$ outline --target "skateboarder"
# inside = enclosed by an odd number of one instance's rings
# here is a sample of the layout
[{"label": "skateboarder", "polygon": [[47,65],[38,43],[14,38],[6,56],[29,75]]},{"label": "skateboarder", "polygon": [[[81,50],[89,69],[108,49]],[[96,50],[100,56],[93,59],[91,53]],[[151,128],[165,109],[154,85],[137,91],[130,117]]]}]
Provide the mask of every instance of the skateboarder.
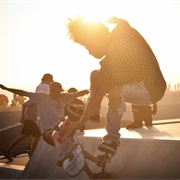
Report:
[{"label": "skateboarder", "polygon": [[[9,160],[12,161],[11,151],[19,145],[27,138],[31,135],[33,136],[33,138],[31,144],[30,149],[27,150],[30,157],[34,151],[39,139],[41,135],[41,133],[39,129],[39,123],[38,112],[36,103],[35,103],[30,100],[27,100],[22,106],[22,113],[20,122],[24,125],[23,126],[20,135],[13,140],[3,152],[4,156]],[[45,74],[44,74],[41,80],[41,82],[36,88],[36,92],[41,92],[48,93],[49,91],[49,85],[52,81],[53,83],[53,77],[51,74],[47,73]],[[14,98],[18,95],[14,94]]]},{"label": "skateboarder", "polygon": [[98,59],[101,59],[100,63],[99,78],[98,83],[93,94],[90,99],[82,116],[79,122],[71,124],[72,129],[78,129],[86,123],[89,119],[100,107],[103,97],[108,94],[109,106],[106,118],[106,128],[107,134],[103,137],[103,141],[99,146],[100,151],[108,151],[115,154],[120,143],[120,135],[119,131],[121,127],[121,121],[123,114],[126,110],[125,102],[142,105],[150,105],[156,103],[163,97],[166,90],[166,83],[156,58],[153,52],[148,44],[139,32],[130,25],[126,20],[114,17],[108,20],[108,23],[114,23],[116,26],[111,32],[105,24],[97,22],[85,22],[81,17],[77,17],[74,19],[70,19],[69,23],[67,24],[69,37],[75,42],[85,47],[91,55]]}]

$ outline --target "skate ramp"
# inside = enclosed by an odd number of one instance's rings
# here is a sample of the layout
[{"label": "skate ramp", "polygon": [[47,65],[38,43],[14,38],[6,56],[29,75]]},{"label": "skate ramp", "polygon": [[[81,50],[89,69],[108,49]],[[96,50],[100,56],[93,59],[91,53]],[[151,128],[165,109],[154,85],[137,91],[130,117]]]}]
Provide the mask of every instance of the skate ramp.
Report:
[{"label": "skate ramp", "polygon": [[[180,165],[180,123],[175,123],[173,124],[156,125],[150,128],[142,128],[130,131],[123,128],[121,130],[122,137],[122,141],[121,145],[118,149],[117,153],[112,159],[111,163],[107,164],[106,171],[109,178],[114,179],[127,178],[134,179],[132,178],[157,179],[180,179],[180,173],[179,169]],[[69,179],[72,178],[65,174],[62,169],[55,164],[58,160],[58,153],[55,147],[50,146],[41,139],[34,153],[22,174],[22,179],[38,179],[42,178],[47,179]],[[92,154],[96,156],[103,153],[97,149],[99,144],[102,140],[103,135],[106,133],[104,129],[100,129],[98,130],[86,130],[84,134],[78,134],[78,138],[85,149]],[[87,160],[87,163],[92,171],[98,173],[101,169],[91,162]],[[72,179],[81,179],[88,178],[84,172],[82,172],[77,176]]]},{"label": "skate ramp", "polygon": [[[22,128],[22,124],[21,123],[17,123],[17,124],[11,126],[5,127],[7,128],[0,129],[0,155],[2,155],[3,150],[7,148],[7,147],[15,138],[19,136]],[[31,136],[27,138],[12,151],[12,156],[15,156],[20,154],[28,152],[25,150],[27,150],[32,140],[32,137]]]}]

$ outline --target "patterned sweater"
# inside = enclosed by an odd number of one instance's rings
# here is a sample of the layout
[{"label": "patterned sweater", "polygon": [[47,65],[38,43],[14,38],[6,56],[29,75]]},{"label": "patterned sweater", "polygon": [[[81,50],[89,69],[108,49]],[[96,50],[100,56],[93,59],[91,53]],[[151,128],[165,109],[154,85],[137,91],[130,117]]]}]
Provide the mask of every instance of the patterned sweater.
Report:
[{"label": "patterned sweater", "polygon": [[152,102],[154,103],[160,100],[163,96],[165,92],[166,88],[166,83],[161,71],[159,65],[155,56],[150,47],[143,37],[141,36],[139,32],[130,26],[126,21],[121,19],[117,25],[111,33],[111,42],[109,46],[109,49],[104,59],[100,62],[101,68],[100,67],[99,81],[98,85],[95,91],[95,95],[104,95],[108,93],[112,87],[125,85],[130,83],[143,81],[145,86],[149,92],[151,97]]}]

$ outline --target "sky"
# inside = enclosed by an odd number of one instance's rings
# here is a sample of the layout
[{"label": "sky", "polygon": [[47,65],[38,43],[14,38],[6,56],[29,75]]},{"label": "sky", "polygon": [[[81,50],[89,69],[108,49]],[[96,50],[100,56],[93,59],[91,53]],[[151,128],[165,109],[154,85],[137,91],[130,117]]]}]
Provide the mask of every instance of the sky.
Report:
[{"label": "sky", "polygon": [[[89,55],[87,50],[84,47],[72,42],[67,35],[67,30],[66,25],[68,22],[68,18],[73,18],[77,15],[83,16],[88,20],[105,21],[110,17],[116,16],[127,20],[131,26],[138,30],[144,37],[150,45],[156,56],[167,83],[176,83],[180,82],[180,72],[179,67],[180,55],[179,51],[180,45],[180,0],[50,0],[11,0],[0,1],[0,84],[10,87],[17,88],[29,91],[34,91],[36,86],[39,84],[44,73],[52,73],[55,81],[62,83],[64,90],[74,86],[78,89],[84,89],[89,88],[89,75],[92,70],[99,68],[99,60]],[[12,98],[11,93],[0,90],[0,94],[5,94]]]}]

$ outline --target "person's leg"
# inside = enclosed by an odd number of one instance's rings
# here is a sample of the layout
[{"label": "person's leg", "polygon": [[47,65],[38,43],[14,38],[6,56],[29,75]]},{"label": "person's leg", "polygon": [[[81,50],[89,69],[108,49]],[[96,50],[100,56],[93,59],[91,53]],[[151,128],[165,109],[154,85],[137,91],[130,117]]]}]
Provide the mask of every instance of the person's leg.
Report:
[{"label": "person's leg", "polygon": [[27,131],[28,127],[28,125],[26,121],[24,121],[23,127],[19,136],[14,139],[4,151],[4,153],[6,153],[10,155],[11,151],[18,145],[23,141],[29,136],[29,132]]},{"label": "person's leg", "polygon": [[[99,70],[95,70],[91,72],[90,77],[90,97],[92,96],[96,87],[98,83],[99,74]],[[101,122],[100,121],[100,107],[92,117],[91,115],[90,121],[97,123]]]},{"label": "person's leg", "polygon": [[26,137],[25,135],[21,134],[21,135],[14,139],[9,145],[6,149],[5,151],[10,153],[13,149],[23,141]]},{"label": "person's leg", "polygon": [[[92,122],[97,123],[101,122],[100,121],[100,107],[95,113],[95,114],[91,116],[89,120]],[[93,96],[91,94],[93,94],[94,90],[95,89],[90,89],[90,97]]]},{"label": "person's leg", "polygon": [[132,110],[133,114],[134,122],[127,124],[126,129],[130,129],[142,127],[144,113],[143,112],[142,106],[140,105],[138,105],[132,104]]},{"label": "person's leg", "polygon": [[120,94],[120,87],[113,87],[109,93],[108,98],[109,98],[108,111],[106,115],[106,126],[105,126],[107,133],[103,138],[104,141],[99,146],[99,150],[104,151],[109,151],[113,153],[116,153],[117,146],[121,145],[120,144],[120,135],[119,131],[121,127],[121,121],[123,114],[126,110],[126,106],[124,101]]},{"label": "person's leg", "polygon": [[32,155],[35,149],[40,138],[41,137],[34,137],[32,140],[31,144],[30,157]]},{"label": "person's leg", "polygon": [[8,160],[8,157],[11,158],[11,154],[10,154],[13,149],[17,146],[28,137],[29,137],[30,133],[29,135],[29,126],[28,121],[25,120],[23,126],[22,131],[21,129],[21,134],[11,142],[7,148],[3,151],[3,153],[7,158]]},{"label": "person's leg", "polygon": [[30,120],[29,122],[28,120],[29,124],[29,134],[33,136],[32,142],[31,142],[30,157],[32,155],[36,147],[40,137],[41,137],[41,133],[38,126],[35,122]]},{"label": "person's leg", "polygon": [[149,93],[145,87],[144,86],[143,82],[136,82],[138,83],[128,84],[121,87],[121,96],[123,97],[125,102],[129,102],[130,103],[140,105],[152,105],[151,97],[150,97]]},{"label": "person's leg", "polygon": [[10,153],[13,149],[23,141],[26,139],[26,135],[22,134],[21,135],[14,139],[9,145],[6,149],[5,151]]},{"label": "person's leg", "polygon": [[27,135],[21,134],[21,135],[15,138],[3,152],[3,155],[7,158],[5,159],[12,160],[11,153],[11,151],[21,143],[21,142],[25,140],[26,136]]},{"label": "person's leg", "polygon": [[144,116],[144,121],[146,126],[152,126],[152,107],[151,106],[147,106],[145,107]]},{"label": "person's leg", "polygon": [[145,105],[146,104],[152,104],[149,93],[143,85],[143,83],[134,83],[132,84],[125,85],[121,87],[115,87],[110,90],[109,95],[109,106],[107,114],[106,123],[106,129],[107,133],[108,134],[103,137],[104,142],[103,143],[99,145],[99,150],[104,151],[109,151],[113,153],[116,153],[116,149],[120,144],[120,135],[119,131],[121,127],[121,119],[126,109],[125,102],[129,102],[129,103]]}]

